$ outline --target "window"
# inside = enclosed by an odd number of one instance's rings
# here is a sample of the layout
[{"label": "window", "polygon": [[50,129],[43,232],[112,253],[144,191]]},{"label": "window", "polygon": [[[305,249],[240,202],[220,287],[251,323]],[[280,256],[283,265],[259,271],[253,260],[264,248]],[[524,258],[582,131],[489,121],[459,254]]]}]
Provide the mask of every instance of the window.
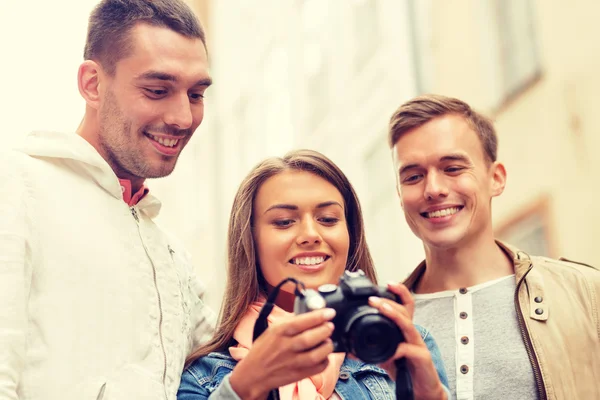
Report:
[{"label": "window", "polygon": [[496,84],[495,95],[492,106],[498,107],[519,93],[537,79],[541,72],[541,68],[536,41],[532,0],[486,0],[486,12],[490,23],[486,29],[490,30],[489,37],[492,41],[491,45],[493,52],[491,65]]},{"label": "window", "polygon": [[554,257],[554,250],[551,240],[551,231],[549,221],[549,216],[548,203],[547,199],[542,199],[531,206],[525,208],[514,217],[499,228],[496,232],[496,237],[501,240],[513,245],[522,250],[530,254],[550,257]]}]

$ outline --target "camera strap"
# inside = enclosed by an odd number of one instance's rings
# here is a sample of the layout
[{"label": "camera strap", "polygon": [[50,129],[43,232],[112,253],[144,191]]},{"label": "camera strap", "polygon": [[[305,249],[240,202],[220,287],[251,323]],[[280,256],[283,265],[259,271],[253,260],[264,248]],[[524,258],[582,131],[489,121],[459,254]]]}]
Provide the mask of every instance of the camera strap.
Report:
[{"label": "camera strap", "polygon": [[[287,278],[278,284],[269,295],[259,314],[254,326],[253,333],[253,342],[268,328],[268,321],[267,319],[273,308],[278,295],[283,285],[289,282],[292,282],[296,284],[295,293],[297,297],[300,294],[299,285],[304,289],[304,284],[293,278]],[[278,387],[271,390],[267,399],[270,400],[280,400]]]},{"label": "camera strap", "polygon": [[407,366],[406,359],[402,358],[394,361],[396,368],[396,399],[400,399],[413,400],[414,396],[411,376]]}]

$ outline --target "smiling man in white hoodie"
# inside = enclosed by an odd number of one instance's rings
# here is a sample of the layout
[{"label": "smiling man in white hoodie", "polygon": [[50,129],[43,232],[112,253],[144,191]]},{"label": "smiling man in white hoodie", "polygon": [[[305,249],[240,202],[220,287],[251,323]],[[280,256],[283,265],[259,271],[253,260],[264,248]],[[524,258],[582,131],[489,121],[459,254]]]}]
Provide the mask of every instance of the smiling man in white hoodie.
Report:
[{"label": "smiling man in white hoodie", "polygon": [[161,206],[144,185],[145,179],[167,176],[173,171],[177,158],[204,117],[203,93],[211,84],[203,29],[193,12],[181,0],[103,0],[90,15],[84,58],[78,73],[78,88],[86,104],[85,115],[76,133],[32,132],[15,151],[4,151],[0,158],[0,399],[175,399],[186,356],[213,332],[214,315],[201,301],[201,290],[185,250],[153,222]]}]

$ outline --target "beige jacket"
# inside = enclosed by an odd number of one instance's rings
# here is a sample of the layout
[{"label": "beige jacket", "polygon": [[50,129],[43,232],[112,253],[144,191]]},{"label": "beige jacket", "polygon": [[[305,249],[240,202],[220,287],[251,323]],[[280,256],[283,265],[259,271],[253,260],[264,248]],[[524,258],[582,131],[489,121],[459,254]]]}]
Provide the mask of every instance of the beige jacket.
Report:
[{"label": "beige jacket", "polygon": [[[600,271],[592,266],[563,259],[557,260],[536,256],[531,256],[522,251],[500,242],[496,243],[513,259],[516,281],[515,303],[520,326],[533,369],[540,399],[600,399]],[[426,267],[423,261],[408,278],[404,283],[411,289],[422,275]]]}]

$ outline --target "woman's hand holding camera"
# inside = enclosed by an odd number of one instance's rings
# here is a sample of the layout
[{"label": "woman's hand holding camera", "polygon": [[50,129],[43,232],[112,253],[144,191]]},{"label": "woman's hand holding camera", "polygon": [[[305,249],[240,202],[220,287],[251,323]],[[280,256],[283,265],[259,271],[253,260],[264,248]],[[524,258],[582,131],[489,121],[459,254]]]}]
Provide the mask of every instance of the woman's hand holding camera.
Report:
[{"label": "woman's hand holding camera", "polygon": [[295,382],[323,371],[328,366],[328,356],[333,350],[333,344],[330,337],[335,327],[331,321],[336,313],[333,309],[323,309],[295,316],[285,322],[271,325],[253,344],[247,355],[237,365],[230,376],[230,384],[241,399],[262,399],[266,398],[270,390]]},{"label": "woman's hand holding camera", "polygon": [[392,379],[396,380],[396,369],[394,361],[401,358],[406,358],[407,364],[412,380],[414,396],[415,400],[422,399],[447,399],[446,393],[440,380],[432,359],[431,354],[417,329],[412,322],[414,311],[414,301],[408,289],[402,284],[388,284],[388,290],[400,297],[402,304],[386,299],[378,297],[370,297],[369,304],[373,307],[377,308],[381,313],[396,323],[405,337],[405,341],[400,343],[394,357],[379,365],[386,370]]}]

